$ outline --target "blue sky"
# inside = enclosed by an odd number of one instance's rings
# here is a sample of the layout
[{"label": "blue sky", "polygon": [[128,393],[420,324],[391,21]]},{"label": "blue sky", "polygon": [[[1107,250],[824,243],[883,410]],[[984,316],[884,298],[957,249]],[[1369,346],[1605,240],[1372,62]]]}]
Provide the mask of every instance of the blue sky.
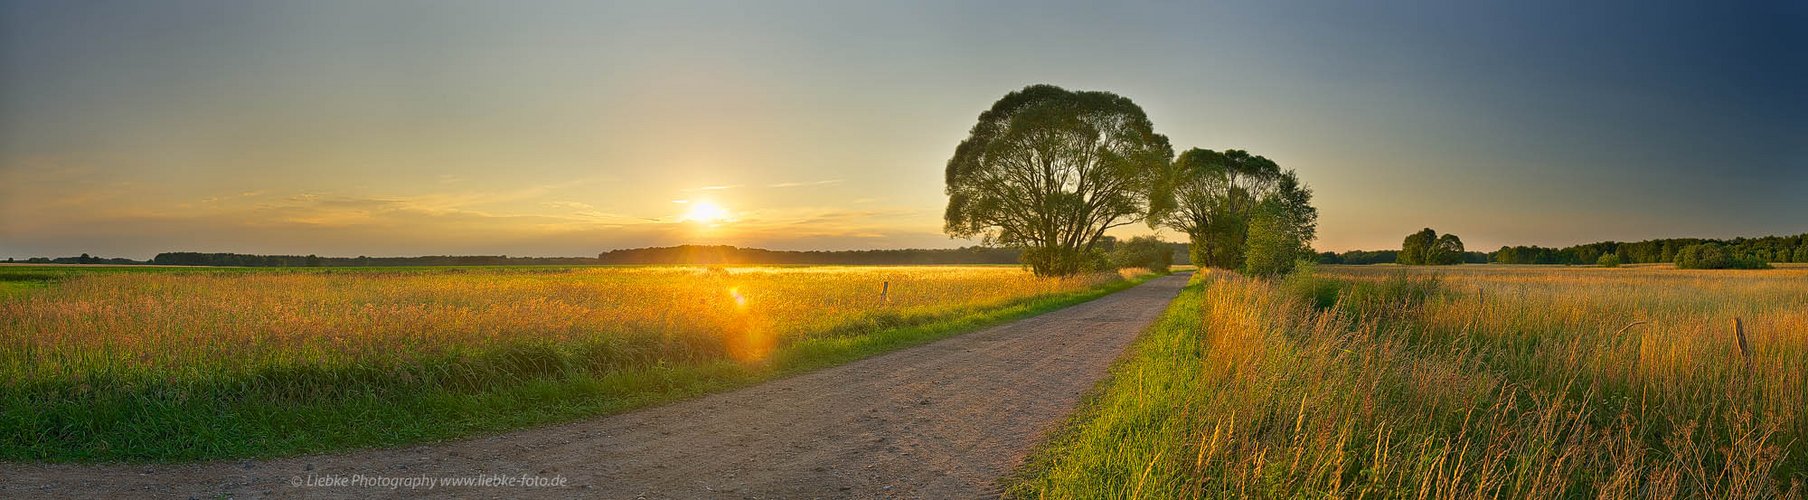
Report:
[{"label": "blue sky", "polygon": [[[1808,9],[1802,2],[1232,2],[1030,3],[1008,2],[321,2],[6,2],[0,13],[0,256],[100,254],[143,258],[167,250],[354,255],[470,254],[585,255],[612,248],[699,242],[805,249],[940,247],[970,244],[941,235],[942,167],[979,112],[1009,91],[1037,82],[1118,93],[1137,101],[1178,148],[1244,148],[1297,170],[1318,193],[1321,250],[1396,247],[1404,235],[1423,226],[1462,235],[1471,248],[1687,236],[1746,236],[1808,232]],[[725,208],[731,219],[702,225],[682,220],[691,207],[707,202]]]}]

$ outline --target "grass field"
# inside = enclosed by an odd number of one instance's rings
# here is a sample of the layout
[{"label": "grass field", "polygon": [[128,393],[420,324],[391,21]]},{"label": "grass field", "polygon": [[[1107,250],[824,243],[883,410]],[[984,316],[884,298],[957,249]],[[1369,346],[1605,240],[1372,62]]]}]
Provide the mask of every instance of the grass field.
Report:
[{"label": "grass field", "polygon": [[490,268],[282,270],[8,267],[0,268],[6,292],[0,296],[0,459],[57,461],[178,460],[278,455],[434,440],[608,413],[835,364],[1105,295],[1147,278],[1147,272],[1106,273],[1065,279],[1040,279],[1014,267],[575,268]]},{"label": "grass field", "polygon": [[[1808,492],[1808,267],[1758,271],[1686,271],[1654,266],[1611,269],[1528,266],[1465,266],[1425,268],[1325,266],[1278,283],[1219,273],[1198,277],[1067,426],[1009,484],[1014,496],[1060,498],[1408,497],[1413,498],[1727,498],[1800,497]],[[1735,334],[1735,317],[1742,322],[1747,349]]]}]

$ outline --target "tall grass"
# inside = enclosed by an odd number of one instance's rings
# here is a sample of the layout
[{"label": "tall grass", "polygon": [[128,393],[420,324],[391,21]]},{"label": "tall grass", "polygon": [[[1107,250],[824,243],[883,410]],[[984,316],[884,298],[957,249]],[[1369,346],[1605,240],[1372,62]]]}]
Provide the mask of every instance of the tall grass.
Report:
[{"label": "tall grass", "polygon": [[272,455],[435,439],[613,411],[839,362],[992,321],[1090,298],[1131,284],[1119,273],[1046,280],[1004,267],[722,268],[461,269],[423,272],[112,273],[78,275],[47,287],[0,299],[0,458],[48,460],[184,459]]},{"label": "tall grass", "polygon": [[[1467,267],[1444,272],[1331,266],[1279,283],[1219,274],[1203,278],[1201,291],[1181,296],[1164,327],[1152,330],[1100,394],[1012,485],[1015,495],[1063,498],[1128,497],[1285,497],[1318,496],[1446,498],[1469,497],[1800,497],[1808,480],[1808,307],[1808,268],[1752,272],[1681,271],[1664,268],[1582,269]],[[1734,317],[1744,318],[1754,357],[1748,369],[1732,333]]]}]

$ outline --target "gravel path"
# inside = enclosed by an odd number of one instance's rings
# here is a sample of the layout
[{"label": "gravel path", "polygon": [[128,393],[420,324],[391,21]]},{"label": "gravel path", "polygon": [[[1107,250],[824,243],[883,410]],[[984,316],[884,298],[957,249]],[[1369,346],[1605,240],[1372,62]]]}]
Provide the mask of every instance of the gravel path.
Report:
[{"label": "gravel path", "polygon": [[[959,498],[997,495],[997,484],[1075,405],[1131,341],[1161,313],[1188,278],[1176,274],[1079,305],[933,343],[748,388],[618,415],[445,443],[263,461],[215,462],[181,465],[49,465],[0,463],[0,498],[281,497],[457,496],[487,498],[549,497],[646,498],[796,498],[847,497]],[[410,487],[401,481],[422,478],[472,478],[500,485]],[[337,481],[396,482],[395,487],[330,484]],[[563,486],[511,484],[528,480],[563,482]]]}]

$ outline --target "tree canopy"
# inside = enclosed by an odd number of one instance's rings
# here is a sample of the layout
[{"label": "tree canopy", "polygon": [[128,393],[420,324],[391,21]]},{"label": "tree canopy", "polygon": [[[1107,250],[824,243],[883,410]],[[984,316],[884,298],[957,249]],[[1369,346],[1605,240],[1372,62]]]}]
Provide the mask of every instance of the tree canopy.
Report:
[{"label": "tree canopy", "polygon": [[1685,247],[1711,242],[1720,245],[1728,255],[1754,261],[1788,263],[1808,262],[1808,234],[1793,235],[1725,239],[1677,238],[1648,240],[1636,242],[1605,241],[1560,248],[1532,246],[1504,246],[1492,254],[1495,262],[1511,264],[1585,264],[1598,261],[1604,255],[1615,255],[1625,264],[1674,262]]},{"label": "tree canopy", "polygon": [[1404,239],[1401,250],[1398,255],[1398,263],[1405,265],[1452,265],[1466,262],[1468,255],[1460,238],[1453,234],[1438,235],[1433,229],[1426,228],[1409,235]]},{"label": "tree canopy", "polygon": [[1454,234],[1447,233],[1438,237],[1427,257],[1427,263],[1435,265],[1453,265],[1462,263],[1465,252],[1464,244],[1459,237]]},{"label": "tree canopy", "polygon": [[1142,109],[1128,99],[1108,92],[1067,90],[1051,85],[1034,85],[1008,94],[982,113],[966,139],[960,143],[946,167],[946,191],[950,198],[945,214],[945,232],[956,237],[981,237],[985,243],[1023,248],[1022,259],[1037,275],[1066,275],[1082,271],[1095,259],[1095,245],[1108,229],[1145,220],[1151,205],[1165,205],[1166,193],[1160,182],[1173,153],[1166,137],[1156,133]]},{"label": "tree canopy", "polygon": [[1674,261],[1677,268],[1686,269],[1766,269],[1771,267],[1768,263],[1761,259],[1733,254],[1720,244],[1710,242],[1686,246],[1679,250],[1676,255]]},{"label": "tree canopy", "polygon": [[1292,271],[1299,260],[1312,258],[1314,253],[1309,244],[1315,239],[1317,211],[1310,203],[1312,192],[1298,181],[1293,172],[1289,171],[1283,174],[1273,194],[1259,201],[1249,217],[1244,252],[1243,272],[1255,275],[1275,275]]},{"label": "tree canopy", "polygon": [[[1171,165],[1164,182],[1172,193],[1171,202],[1158,206],[1155,222],[1187,234],[1191,242],[1190,259],[1196,265],[1229,269],[1246,266],[1253,219],[1264,203],[1277,203],[1268,214],[1275,219],[1263,221],[1260,227],[1278,232],[1270,234],[1283,240],[1297,239],[1301,246],[1315,238],[1317,211],[1310,206],[1310,193],[1298,180],[1295,172],[1282,170],[1276,162],[1243,150],[1216,151],[1196,148],[1182,153]],[[1282,247],[1264,246],[1264,250],[1277,250]],[[1271,261],[1274,254],[1262,257]]]},{"label": "tree canopy", "polygon": [[1421,265],[1429,263],[1429,256],[1436,241],[1437,235],[1435,231],[1429,228],[1425,228],[1417,232],[1408,235],[1404,240],[1396,262],[1405,265]]}]

